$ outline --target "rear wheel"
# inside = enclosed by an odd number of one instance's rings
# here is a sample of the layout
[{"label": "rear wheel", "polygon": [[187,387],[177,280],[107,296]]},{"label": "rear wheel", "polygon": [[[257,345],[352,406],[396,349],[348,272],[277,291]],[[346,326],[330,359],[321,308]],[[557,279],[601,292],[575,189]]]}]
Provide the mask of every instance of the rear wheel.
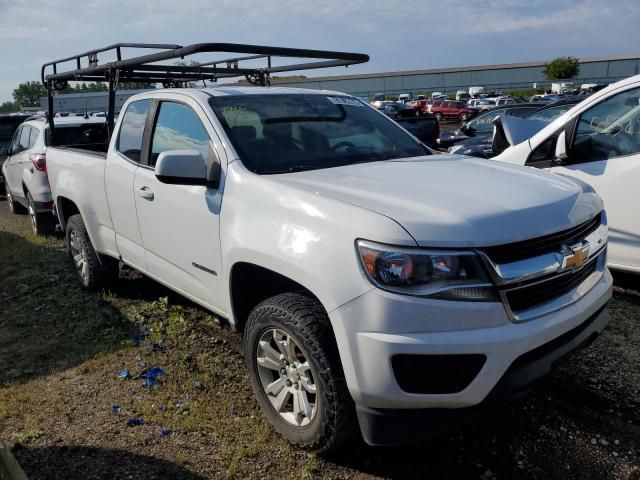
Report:
[{"label": "rear wheel", "polygon": [[87,289],[98,289],[106,286],[117,278],[119,270],[119,262],[111,257],[99,257],[92,245],[80,213],[72,216],[67,220],[66,233],[66,238],[68,255],[73,267],[76,277],[82,286]]},{"label": "rear wheel", "polygon": [[442,117],[442,114],[440,113],[436,113],[435,116],[438,121],[441,121]]},{"label": "rear wheel", "polygon": [[466,113],[462,113],[460,116],[460,120],[462,123],[466,122],[468,118],[468,114]]},{"label": "rear wheel", "polygon": [[14,214],[25,214],[27,211],[23,206],[15,202],[12,196],[8,190],[7,188],[7,203],[9,211]]},{"label": "rear wheel", "polygon": [[244,348],[252,386],[258,400],[269,421],[279,433],[292,443],[307,450],[326,451],[335,448],[352,435],[355,430],[354,405],[347,389],[338,354],[336,345],[326,312],[316,299],[297,293],[286,293],[271,298],[261,303],[251,312],[245,331]]},{"label": "rear wheel", "polygon": [[32,229],[35,235],[52,235],[55,231],[55,223],[53,214],[49,212],[38,213],[36,207],[35,203],[30,193],[27,193],[28,208],[27,210],[31,221]]}]

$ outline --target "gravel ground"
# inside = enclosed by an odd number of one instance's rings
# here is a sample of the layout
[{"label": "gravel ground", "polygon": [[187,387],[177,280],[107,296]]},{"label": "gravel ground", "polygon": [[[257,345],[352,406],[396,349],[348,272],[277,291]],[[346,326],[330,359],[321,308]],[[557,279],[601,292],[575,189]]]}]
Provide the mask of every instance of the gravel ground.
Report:
[{"label": "gravel ground", "polygon": [[[570,358],[560,369],[527,396],[442,439],[402,448],[372,449],[356,439],[331,456],[317,456],[291,448],[271,430],[253,399],[240,350],[240,337],[207,312],[134,272],[124,271],[114,290],[93,295],[80,291],[69,272],[60,239],[36,239],[30,234],[27,217],[8,215],[4,201],[0,203],[0,415],[0,437],[7,442],[31,479],[172,478],[329,478],[612,479],[640,479],[640,300],[636,277],[621,275],[610,307],[612,322],[593,345]],[[136,376],[152,366],[160,366],[167,374],[150,390]],[[141,426],[126,426],[131,419],[143,419]],[[126,369],[130,378],[118,378],[118,373]]]}]

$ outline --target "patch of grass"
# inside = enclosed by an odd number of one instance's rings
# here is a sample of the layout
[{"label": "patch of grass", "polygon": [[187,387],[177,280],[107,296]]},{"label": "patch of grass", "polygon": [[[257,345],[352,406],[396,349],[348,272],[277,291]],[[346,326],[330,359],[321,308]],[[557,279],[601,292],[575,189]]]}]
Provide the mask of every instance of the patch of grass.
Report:
[{"label": "patch of grass", "polygon": [[40,430],[31,430],[23,432],[14,433],[11,439],[18,443],[25,444],[29,444],[42,437],[46,433]]}]

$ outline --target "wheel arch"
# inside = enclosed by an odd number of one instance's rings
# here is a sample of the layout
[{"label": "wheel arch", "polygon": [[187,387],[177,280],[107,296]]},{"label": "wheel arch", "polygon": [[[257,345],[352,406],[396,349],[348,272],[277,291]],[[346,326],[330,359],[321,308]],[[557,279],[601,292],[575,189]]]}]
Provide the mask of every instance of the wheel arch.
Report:
[{"label": "wheel arch", "polygon": [[243,333],[249,314],[257,305],[266,299],[282,293],[293,292],[301,292],[315,299],[322,306],[322,302],[312,291],[297,281],[268,268],[253,263],[241,261],[236,263],[231,267],[229,277],[230,304],[234,328],[239,332]]},{"label": "wheel arch", "polygon": [[72,215],[77,214],[81,214],[77,204],[68,198],[63,196],[59,196],[56,200],[56,208],[59,221],[63,231],[66,229],[66,222]]}]

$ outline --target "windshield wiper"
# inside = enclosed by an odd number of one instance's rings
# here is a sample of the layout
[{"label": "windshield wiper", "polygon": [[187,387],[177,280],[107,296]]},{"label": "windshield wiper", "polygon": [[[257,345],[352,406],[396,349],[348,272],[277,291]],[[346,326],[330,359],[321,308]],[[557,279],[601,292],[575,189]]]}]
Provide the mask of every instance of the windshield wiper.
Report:
[{"label": "windshield wiper", "polygon": [[312,170],[323,168],[327,168],[325,166],[311,165],[300,164],[296,164],[285,168],[280,169],[266,170],[262,170],[257,173],[262,174],[276,174],[291,173]]}]

